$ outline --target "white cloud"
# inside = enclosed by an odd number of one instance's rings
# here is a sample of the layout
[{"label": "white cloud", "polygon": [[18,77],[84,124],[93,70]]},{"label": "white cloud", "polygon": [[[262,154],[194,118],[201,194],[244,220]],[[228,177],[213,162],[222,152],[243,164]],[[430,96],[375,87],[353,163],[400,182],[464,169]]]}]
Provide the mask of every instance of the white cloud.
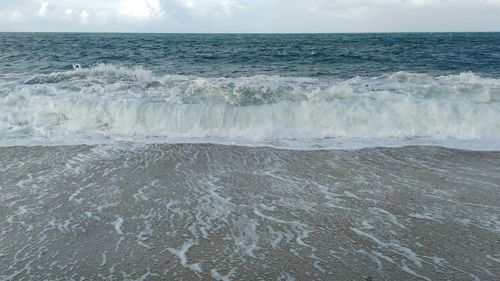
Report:
[{"label": "white cloud", "polygon": [[408,3],[410,4],[418,7],[431,6],[440,4],[441,1],[439,0],[409,0]]},{"label": "white cloud", "polygon": [[78,17],[78,16],[72,9],[68,8],[69,9],[65,9],[63,19],[66,21],[72,21],[76,18],[74,17]]},{"label": "white cloud", "polygon": [[223,15],[228,15],[239,9],[241,9],[245,7],[240,1],[236,0],[178,0],[182,6],[192,12],[194,15],[201,16],[216,15],[214,16]]},{"label": "white cloud", "polygon": [[354,32],[377,31],[471,31],[477,30],[500,31],[500,0],[84,0],[0,0],[0,31],[114,31],[197,32]]},{"label": "white cloud", "polygon": [[86,25],[84,24],[88,24],[89,20],[89,13],[85,10],[83,10],[80,14],[80,23]]},{"label": "white cloud", "polygon": [[49,5],[49,3],[47,2],[43,2],[42,4],[41,2],[40,8],[37,13],[39,15],[37,16],[43,17],[47,16]]},{"label": "white cloud", "polygon": [[121,0],[119,3],[118,14],[119,16],[138,21],[145,21],[153,19],[161,18],[164,14],[162,6],[159,0]]},{"label": "white cloud", "polygon": [[[83,25],[87,26],[104,27],[107,25],[132,25],[139,22],[145,25],[149,22],[161,19],[165,16],[165,11],[161,0],[88,0],[84,1],[78,0],[60,0],[56,1],[48,0],[23,0],[9,1],[5,2],[0,0],[0,22],[5,23],[9,23],[23,19],[33,24],[34,29],[47,25],[55,26],[64,21],[63,29],[68,29],[74,26],[76,30]],[[39,19],[31,17],[34,13]],[[0,30],[4,30],[1,25]]]}]

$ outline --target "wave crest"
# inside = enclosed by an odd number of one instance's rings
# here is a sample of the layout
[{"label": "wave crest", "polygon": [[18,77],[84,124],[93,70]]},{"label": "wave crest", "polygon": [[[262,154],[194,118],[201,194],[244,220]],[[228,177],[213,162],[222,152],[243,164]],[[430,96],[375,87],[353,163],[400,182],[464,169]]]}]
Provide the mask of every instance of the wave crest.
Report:
[{"label": "wave crest", "polygon": [[0,132],[3,139],[42,139],[51,140],[68,138],[81,139],[113,139],[140,141],[150,138],[171,139],[213,139],[243,141],[309,140],[322,139],[480,139],[485,138],[500,139],[500,83],[498,79],[480,77],[472,73],[435,77],[425,74],[400,72],[378,77],[357,77],[347,80],[331,80],[294,77],[262,76],[234,78],[212,78],[171,75],[156,75],[150,71],[139,68],[129,68],[98,64],[96,67],[37,76],[22,83],[3,87],[11,87],[0,98]]}]

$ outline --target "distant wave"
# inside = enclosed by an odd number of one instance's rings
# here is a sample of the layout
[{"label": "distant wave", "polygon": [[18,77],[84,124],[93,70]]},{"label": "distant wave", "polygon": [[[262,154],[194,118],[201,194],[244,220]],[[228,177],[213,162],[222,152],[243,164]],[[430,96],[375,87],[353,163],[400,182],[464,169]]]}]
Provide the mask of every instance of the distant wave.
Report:
[{"label": "distant wave", "polygon": [[157,141],[216,140],[240,143],[271,143],[288,142],[307,143],[372,139],[383,140],[500,140],[500,80],[480,77],[472,73],[435,77],[425,74],[399,72],[378,77],[357,77],[346,80],[333,80],[296,77],[260,76],[233,78],[210,78],[174,75],[158,75],[141,68],[128,68],[101,64],[94,67],[36,76],[24,81],[0,85],[0,143],[11,145],[20,142],[52,143],[56,142],[79,143],[122,140],[142,142],[151,139]]}]

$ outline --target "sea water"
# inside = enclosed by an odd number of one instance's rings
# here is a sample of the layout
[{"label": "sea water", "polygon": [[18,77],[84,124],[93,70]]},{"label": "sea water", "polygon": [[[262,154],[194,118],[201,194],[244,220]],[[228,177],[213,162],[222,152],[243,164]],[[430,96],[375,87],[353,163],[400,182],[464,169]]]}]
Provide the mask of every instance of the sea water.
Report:
[{"label": "sea water", "polygon": [[322,148],[351,148],[424,144],[473,149],[500,149],[500,33],[328,34],[111,34],[2,33],[0,40],[0,145],[26,145],[89,144],[119,142],[176,143],[222,143],[307,149]]}]

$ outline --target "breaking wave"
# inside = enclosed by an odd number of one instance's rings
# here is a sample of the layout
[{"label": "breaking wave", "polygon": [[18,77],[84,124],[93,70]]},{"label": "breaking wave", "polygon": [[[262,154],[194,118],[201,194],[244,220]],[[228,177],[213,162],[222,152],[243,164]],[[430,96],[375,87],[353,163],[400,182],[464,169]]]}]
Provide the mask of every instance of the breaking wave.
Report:
[{"label": "breaking wave", "polygon": [[500,140],[500,80],[480,77],[472,73],[435,77],[425,74],[399,72],[378,77],[357,77],[346,80],[334,80],[293,77],[261,76],[234,78],[212,78],[172,75],[158,75],[141,68],[128,68],[102,64],[94,67],[36,76],[24,81],[0,84],[0,144],[9,145],[20,143],[89,143],[115,141],[205,142],[212,141],[259,144],[301,143],[314,144],[355,140],[388,140],[405,142],[419,140],[455,141]]}]

